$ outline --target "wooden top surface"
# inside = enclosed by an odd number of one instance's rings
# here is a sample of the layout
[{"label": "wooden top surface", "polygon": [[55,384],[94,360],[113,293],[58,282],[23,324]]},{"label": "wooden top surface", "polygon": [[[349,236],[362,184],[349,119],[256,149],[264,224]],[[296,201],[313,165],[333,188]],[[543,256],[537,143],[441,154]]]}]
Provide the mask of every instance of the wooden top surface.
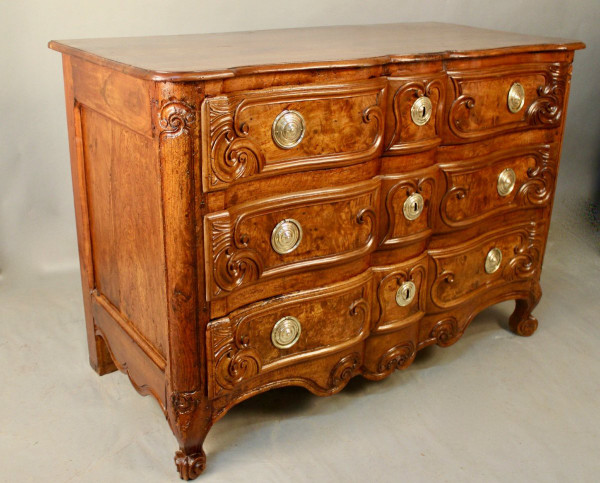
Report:
[{"label": "wooden top surface", "polygon": [[570,50],[584,48],[584,43],[571,40],[532,36],[442,23],[401,23],[372,25],[323,27],[208,34],[50,41],[49,48],[76,56],[141,77],[157,80],[198,80],[276,71],[321,68],[362,66],[440,58],[455,58],[529,51]]}]

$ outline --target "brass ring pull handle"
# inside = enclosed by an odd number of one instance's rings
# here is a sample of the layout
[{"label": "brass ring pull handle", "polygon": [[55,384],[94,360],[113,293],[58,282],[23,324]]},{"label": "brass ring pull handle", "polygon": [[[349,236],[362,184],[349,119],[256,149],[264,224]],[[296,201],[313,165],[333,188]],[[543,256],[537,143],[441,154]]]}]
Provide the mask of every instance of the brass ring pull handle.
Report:
[{"label": "brass ring pull handle", "polygon": [[498,175],[497,184],[497,191],[499,195],[503,197],[509,195],[513,190],[515,186],[516,180],[516,174],[514,170],[510,168],[506,168]]},{"label": "brass ring pull handle", "polygon": [[497,271],[501,265],[502,259],[502,253],[500,249],[496,248],[492,248],[488,253],[485,260],[485,269],[486,273],[491,274]]},{"label": "brass ring pull handle", "polygon": [[277,321],[272,330],[271,339],[274,346],[279,349],[286,349],[292,347],[299,339],[301,332],[301,325],[298,319],[292,316],[286,316]]},{"label": "brass ring pull handle", "polygon": [[398,306],[406,306],[410,304],[414,299],[416,292],[416,285],[411,281],[406,281],[399,287],[396,293],[395,299]]},{"label": "brass ring pull handle", "polygon": [[523,108],[525,100],[525,92],[523,87],[520,83],[515,82],[511,86],[508,92],[507,99],[507,104],[509,111],[513,113],[517,113]]},{"label": "brass ring pull handle", "polygon": [[272,136],[273,140],[278,147],[284,149],[290,149],[298,145],[303,139],[305,132],[305,120],[299,112],[291,110],[283,110],[275,119],[272,126]]},{"label": "brass ring pull handle", "polygon": [[302,239],[303,233],[301,225],[298,221],[290,218],[291,219],[285,219],[279,222],[272,231],[271,240],[271,244],[274,251],[281,255],[290,253],[298,247]]},{"label": "brass ring pull handle", "polygon": [[419,126],[425,125],[430,119],[432,114],[433,106],[431,101],[427,96],[423,96],[416,99],[413,104],[411,108],[411,118],[414,123]]}]

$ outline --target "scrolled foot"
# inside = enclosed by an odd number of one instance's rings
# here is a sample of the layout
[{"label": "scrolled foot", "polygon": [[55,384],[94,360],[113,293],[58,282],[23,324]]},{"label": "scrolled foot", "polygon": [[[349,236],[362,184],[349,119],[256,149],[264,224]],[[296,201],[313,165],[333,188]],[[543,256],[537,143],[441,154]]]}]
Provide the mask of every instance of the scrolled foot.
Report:
[{"label": "scrolled foot", "polygon": [[509,320],[509,326],[511,330],[518,335],[522,336],[527,337],[531,336],[536,330],[538,326],[538,320],[530,314],[527,318],[522,319],[517,317],[516,318],[514,313]]},{"label": "scrolled foot", "polygon": [[181,451],[177,451],[175,454],[175,464],[182,480],[188,481],[196,478],[205,470],[206,464],[206,454],[201,449],[201,452],[188,455]]}]

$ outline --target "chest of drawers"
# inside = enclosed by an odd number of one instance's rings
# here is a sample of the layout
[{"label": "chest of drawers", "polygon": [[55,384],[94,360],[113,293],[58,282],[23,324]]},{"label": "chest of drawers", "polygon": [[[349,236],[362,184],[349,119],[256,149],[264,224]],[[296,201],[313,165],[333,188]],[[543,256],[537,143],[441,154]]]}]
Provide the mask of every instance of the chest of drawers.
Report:
[{"label": "chest of drawers", "polygon": [[183,479],[193,479],[204,470],[206,459],[201,446],[212,424],[236,403],[268,389],[297,384],[318,395],[334,395],[355,375],[377,380],[409,365],[420,348],[433,344],[448,346],[458,340],[478,311],[501,300],[517,300],[509,327],[519,335],[530,336],[539,324],[531,312],[541,297],[539,280],[553,200],[574,53],[583,43],[526,36],[441,24],[392,24],[185,36],[50,42],[50,47],[62,53],[83,292],[91,364],[100,375],[119,369],[126,372],[138,392],[156,397],[180,445],[174,460]]}]

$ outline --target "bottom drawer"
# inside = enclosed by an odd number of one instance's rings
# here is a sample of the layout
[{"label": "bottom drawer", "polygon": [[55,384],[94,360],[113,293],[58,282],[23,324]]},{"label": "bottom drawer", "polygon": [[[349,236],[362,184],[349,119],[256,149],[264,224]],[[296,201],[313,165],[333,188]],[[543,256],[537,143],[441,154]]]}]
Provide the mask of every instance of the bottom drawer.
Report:
[{"label": "bottom drawer", "polygon": [[436,306],[442,309],[455,307],[483,292],[506,283],[530,280],[539,275],[546,231],[546,224],[531,222],[529,223],[493,231],[484,235],[451,248],[437,249],[430,249],[429,253],[434,269],[430,271],[431,279],[430,300]]},{"label": "bottom drawer", "polygon": [[255,377],[310,358],[319,357],[351,347],[368,336],[371,318],[372,274],[371,270],[344,282],[317,289],[305,291],[256,303],[233,312],[227,317],[210,322],[207,329],[208,381],[209,397],[215,398],[251,380]]}]

